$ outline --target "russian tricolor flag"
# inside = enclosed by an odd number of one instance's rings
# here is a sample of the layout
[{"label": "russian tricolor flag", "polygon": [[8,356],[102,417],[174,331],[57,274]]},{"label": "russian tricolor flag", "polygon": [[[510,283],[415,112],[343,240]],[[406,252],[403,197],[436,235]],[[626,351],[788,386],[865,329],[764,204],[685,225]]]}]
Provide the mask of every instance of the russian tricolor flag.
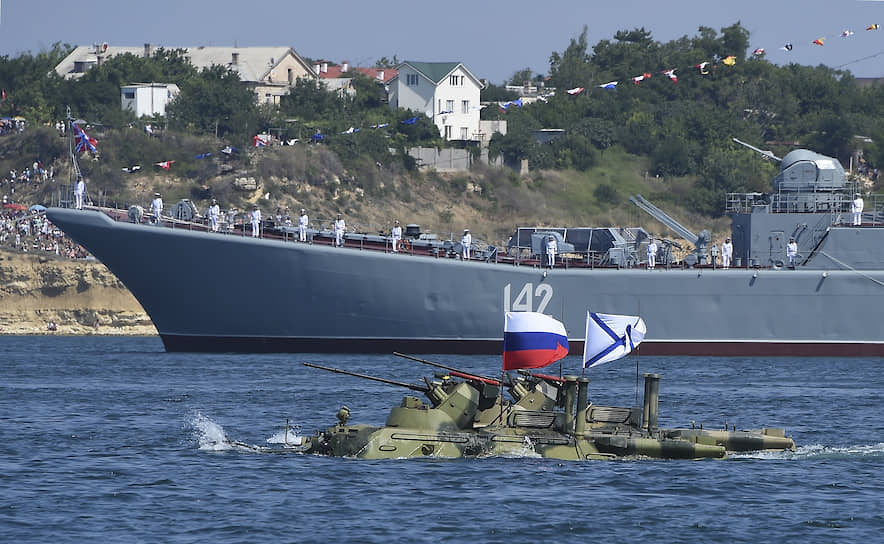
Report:
[{"label": "russian tricolor flag", "polygon": [[507,312],[505,319],[503,365],[503,371],[525,368],[538,368],[546,366],[568,355],[569,351],[569,346],[564,325],[555,319],[541,313],[533,312]]}]

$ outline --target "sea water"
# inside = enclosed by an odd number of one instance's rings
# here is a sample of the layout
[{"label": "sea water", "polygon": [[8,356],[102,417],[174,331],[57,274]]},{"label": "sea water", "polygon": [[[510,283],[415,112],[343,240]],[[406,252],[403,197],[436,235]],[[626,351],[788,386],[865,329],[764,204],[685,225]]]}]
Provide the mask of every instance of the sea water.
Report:
[{"label": "sea water", "polygon": [[[457,460],[431,458],[373,461],[273,453],[288,438],[332,425],[339,407],[348,405],[353,423],[382,424],[390,407],[410,390],[304,367],[306,361],[416,384],[435,369],[391,355],[262,354],[166,354],[158,338],[68,337],[0,337],[0,538],[5,542],[501,542],[706,542],[881,542],[884,537],[884,411],[881,397],[884,367],[881,359],[713,358],[631,357],[590,370],[590,397],[598,404],[632,405],[636,400],[636,373],[660,372],[660,425],[669,427],[699,425],[709,428],[785,427],[799,445],[796,452],[733,455],[725,461],[637,460],[571,462],[525,457]],[[500,375],[499,356],[425,356],[429,359],[481,374]],[[564,373],[579,373],[580,358],[568,357],[563,364]],[[253,446],[232,447],[226,438]],[[560,372],[558,363],[545,372]]]}]

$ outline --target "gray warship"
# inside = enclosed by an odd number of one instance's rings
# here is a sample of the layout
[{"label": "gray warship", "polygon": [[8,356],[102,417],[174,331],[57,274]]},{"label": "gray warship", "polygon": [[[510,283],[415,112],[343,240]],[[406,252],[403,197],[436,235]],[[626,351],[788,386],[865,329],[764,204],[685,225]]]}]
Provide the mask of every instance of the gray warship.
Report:
[{"label": "gray warship", "polygon": [[[878,320],[884,301],[884,227],[879,198],[867,194],[861,225],[851,225],[849,209],[857,188],[837,160],[800,148],[780,157],[755,149],[781,165],[770,193],[729,194],[725,206],[732,220],[733,267],[721,269],[708,233],[694,234],[637,194],[633,201],[668,226],[684,241],[663,240],[656,269],[648,271],[643,257],[649,236],[640,228],[518,228],[506,247],[484,246],[463,260],[458,242],[423,234],[417,225],[407,226],[402,250],[394,253],[390,236],[347,232],[344,247],[333,247],[334,233],[320,225],[309,230],[307,243],[298,242],[297,228],[264,221],[259,237],[252,237],[248,225],[232,222],[212,233],[189,200],[180,202],[157,224],[151,224],[137,206],[124,210],[93,207],[81,210],[66,208],[69,197],[47,211],[48,218],[105,264],[129,289],[150,316],[168,351],[229,352],[323,352],[502,353],[502,314],[507,311],[537,311],[564,322],[573,354],[582,353],[586,310],[642,315],[650,331],[639,351],[651,355],[792,356],[884,356],[884,341]],[[555,237],[560,252],[554,267],[545,267],[544,239]],[[787,266],[786,247],[790,237],[798,243],[798,255],[793,267]],[[677,261],[672,249],[686,242],[694,251]]]}]

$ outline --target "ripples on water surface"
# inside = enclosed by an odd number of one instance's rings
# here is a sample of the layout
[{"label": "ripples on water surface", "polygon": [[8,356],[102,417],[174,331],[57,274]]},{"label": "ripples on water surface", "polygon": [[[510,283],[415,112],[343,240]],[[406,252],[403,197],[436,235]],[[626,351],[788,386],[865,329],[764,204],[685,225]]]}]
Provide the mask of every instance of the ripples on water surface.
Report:
[{"label": "ripples on water surface", "polygon": [[[796,452],[736,455],[725,461],[667,461],[561,462],[534,458],[466,460],[429,459],[368,461],[246,451],[220,443],[222,436],[269,449],[282,440],[286,417],[305,434],[332,424],[342,403],[351,407],[353,422],[380,424],[405,392],[394,387],[307,368],[300,363],[307,361],[414,383],[433,369],[393,356],[166,354],[157,338],[0,337],[0,533],[4,542],[127,541],[236,542],[265,540],[319,542],[532,542],[654,539],[660,542],[880,542],[884,533],[882,370],[880,359],[762,359],[640,358],[640,371],[661,373],[660,423],[664,426],[688,426],[692,420],[717,429],[726,421],[741,427],[784,426],[800,446]],[[634,401],[635,358],[592,369],[591,397],[596,403],[629,405]],[[482,374],[498,374],[500,357],[427,357]],[[566,371],[579,370],[579,358],[566,358]]]}]

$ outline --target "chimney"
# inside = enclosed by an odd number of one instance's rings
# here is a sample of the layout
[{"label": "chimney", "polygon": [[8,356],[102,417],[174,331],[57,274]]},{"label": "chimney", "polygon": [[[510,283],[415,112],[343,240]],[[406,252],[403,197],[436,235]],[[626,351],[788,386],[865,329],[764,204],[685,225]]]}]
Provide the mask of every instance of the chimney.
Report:
[{"label": "chimney", "polygon": [[328,71],[328,62],[326,61],[322,61],[321,68],[321,72],[323,73],[327,73]]},{"label": "chimney", "polygon": [[235,66],[238,65],[239,53],[240,52],[232,52],[232,57],[231,64]]},{"label": "chimney", "polygon": [[377,72],[376,78],[380,81],[384,81],[385,79],[385,71],[382,69],[378,69]]},{"label": "chimney", "polygon": [[349,61],[345,60],[344,60],[342,64],[341,72],[344,73],[348,72],[349,66]]},{"label": "chimney", "polygon": [[144,58],[148,58],[152,56],[152,45],[149,43],[145,43],[144,46],[143,54]]},{"label": "chimney", "polygon": [[320,72],[320,65],[321,64],[317,63],[313,65],[313,69],[314,71],[317,75],[318,76]]}]

